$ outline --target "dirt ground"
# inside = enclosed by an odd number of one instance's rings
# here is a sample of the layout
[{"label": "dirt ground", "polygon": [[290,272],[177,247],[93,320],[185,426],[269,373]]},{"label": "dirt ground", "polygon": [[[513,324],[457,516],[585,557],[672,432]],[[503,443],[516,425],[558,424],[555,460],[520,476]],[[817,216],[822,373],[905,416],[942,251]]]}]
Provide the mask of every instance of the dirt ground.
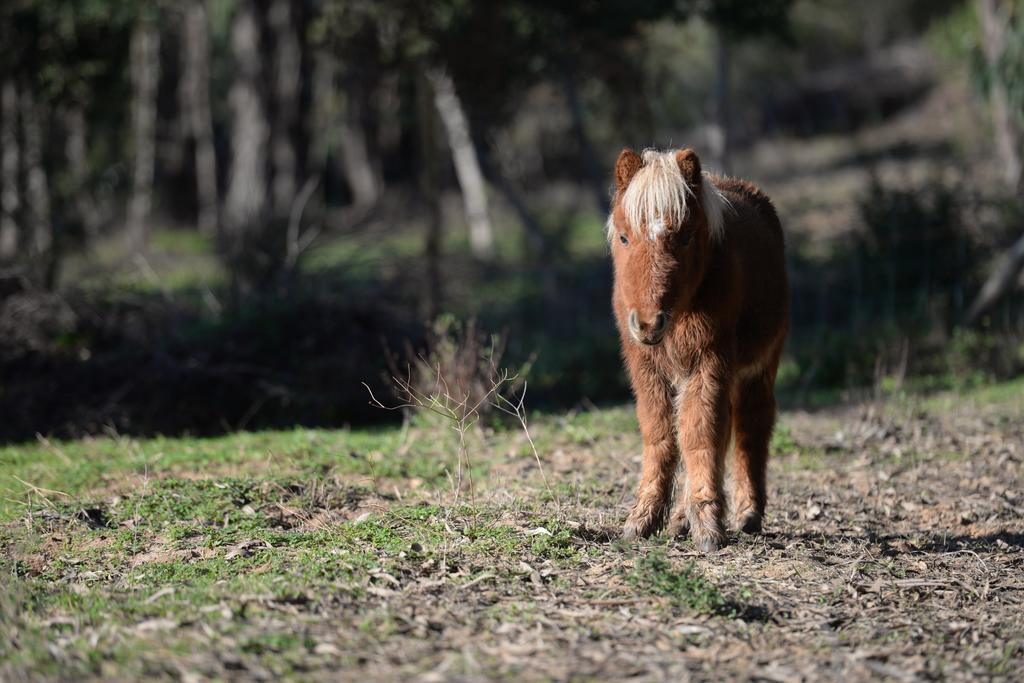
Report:
[{"label": "dirt ground", "polygon": [[[690,561],[739,604],[735,614],[698,617],[674,609],[660,596],[620,590],[623,556],[632,552],[610,541],[618,529],[608,524],[626,512],[623,504],[612,513],[598,501],[564,507],[562,515],[581,524],[575,540],[597,550],[576,565],[555,569],[566,581],[550,587],[544,567],[522,567],[530,582],[438,589],[424,578],[387,596],[390,611],[411,630],[397,649],[391,643],[366,653],[365,673],[375,678],[392,678],[433,650],[439,662],[422,680],[474,679],[486,677],[475,661],[490,659],[501,676],[558,680],[933,680],[1020,679],[1024,674],[1024,510],[1022,467],[1024,426],[1010,415],[969,408],[937,416],[892,405],[784,415],[797,449],[777,456],[771,476],[771,510],[764,535],[734,537],[730,546],[705,557],[684,542],[661,545],[670,561]],[[564,455],[559,467],[603,480],[625,504],[637,467],[637,458],[607,459],[583,449]],[[531,619],[488,616],[487,606],[504,604],[532,612]]]},{"label": "dirt ground", "polygon": [[[7,590],[4,635],[9,640],[0,678],[18,680],[168,678],[184,680],[571,680],[706,681],[1021,680],[1024,663],[1024,436],[1019,398],[990,404],[959,400],[955,394],[938,401],[898,401],[783,414],[773,457],[766,532],[759,536],[733,535],[725,548],[705,557],[687,541],[659,538],[627,544],[617,540],[639,468],[639,440],[627,408],[550,418],[533,427],[550,489],[544,486],[519,434],[493,435],[472,457],[492,459],[475,482],[475,495],[453,506],[444,481],[434,493],[419,477],[376,477],[368,488],[350,489],[344,478],[325,478],[287,503],[280,486],[267,487],[269,462],[262,446],[223,444],[241,454],[228,481],[216,469],[184,468],[135,492],[108,487],[82,497],[93,504],[65,523],[39,511],[7,527],[4,546],[20,579]],[[227,514],[189,488],[207,482],[210,496],[229,489],[240,512],[229,528]],[[212,519],[184,528],[179,520],[206,514]],[[247,456],[259,465],[244,479]],[[428,437],[413,430],[406,440]]]}]

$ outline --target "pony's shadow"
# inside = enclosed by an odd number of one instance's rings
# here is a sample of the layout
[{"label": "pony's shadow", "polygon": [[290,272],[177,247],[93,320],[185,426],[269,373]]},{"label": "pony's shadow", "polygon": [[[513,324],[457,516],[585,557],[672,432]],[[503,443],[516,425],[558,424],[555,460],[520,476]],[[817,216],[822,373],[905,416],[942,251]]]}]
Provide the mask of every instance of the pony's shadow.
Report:
[{"label": "pony's shadow", "polygon": [[[980,551],[992,551],[1000,548],[999,543],[1018,549],[1024,549],[1024,531],[1006,530],[980,535],[926,532],[922,533],[888,533],[870,529],[858,534],[791,531],[781,529],[766,531],[754,536],[731,532],[729,545],[742,545],[752,540],[761,539],[770,543],[800,542],[813,545],[824,542],[833,543],[839,540],[861,541],[878,546],[882,555],[891,556],[906,554],[907,548],[920,552],[948,552],[961,550]],[[615,544],[621,541],[621,528],[606,526],[594,527],[583,525],[573,531],[572,535],[581,541],[600,544]],[[651,538],[661,538],[663,533]]]},{"label": "pony's shadow", "polygon": [[[766,623],[771,622],[777,623],[787,615],[774,612],[767,606],[758,604],[751,604],[735,599],[728,599],[712,611],[717,615],[748,622]],[[635,548],[635,541],[627,541],[622,539],[621,528],[604,526],[600,527],[590,527],[583,525],[572,532],[573,537],[583,542],[610,545],[628,554],[631,548]],[[675,544],[683,541],[676,539],[670,539],[662,533],[654,536],[648,540],[657,543],[670,543]]]},{"label": "pony's shadow", "polygon": [[1024,549],[1024,532],[1003,530],[994,533],[978,535],[938,533],[931,532],[919,533],[887,533],[869,530],[859,534],[840,533],[836,534],[780,531],[764,532],[761,536],[770,542],[800,541],[812,544],[824,542],[833,543],[838,540],[849,540],[866,542],[878,546],[881,554],[887,556],[905,555],[908,550],[928,553],[961,551],[988,552],[1000,549],[999,542],[1017,549]]},{"label": "pony's shadow", "polygon": [[580,540],[591,543],[604,544],[609,544],[620,540],[622,534],[620,528],[608,527],[590,527],[583,525],[572,531],[572,536]]}]

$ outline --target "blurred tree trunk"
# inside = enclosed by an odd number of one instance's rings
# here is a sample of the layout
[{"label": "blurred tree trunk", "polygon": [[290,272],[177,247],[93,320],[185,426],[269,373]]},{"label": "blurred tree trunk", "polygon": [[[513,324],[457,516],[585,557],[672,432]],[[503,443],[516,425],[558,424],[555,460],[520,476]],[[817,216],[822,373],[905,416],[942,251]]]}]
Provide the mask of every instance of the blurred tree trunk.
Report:
[{"label": "blurred tree trunk", "polygon": [[331,55],[320,52],[315,58],[313,95],[314,101],[314,127],[317,133],[311,141],[310,157],[315,160],[314,164],[322,173],[328,163],[328,157],[336,151],[339,158],[342,173],[352,198],[353,208],[360,210],[373,206],[379,198],[381,183],[377,172],[372,163],[369,143],[362,120],[365,93],[362,86],[355,77],[347,77],[339,92],[339,68],[336,59]]},{"label": "blurred tree trunk", "polygon": [[249,252],[254,249],[256,239],[265,227],[268,215],[267,180],[267,149],[270,138],[270,128],[261,95],[262,80],[260,30],[256,8],[253,0],[241,0],[231,25],[231,46],[234,59],[234,79],[228,95],[232,121],[231,134],[232,164],[224,208],[224,230],[222,234],[222,253],[232,274],[232,289],[236,297],[253,284],[247,261],[257,256]]},{"label": "blurred tree trunk", "polygon": [[99,234],[100,219],[98,208],[86,186],[89,174],[87,152],[88,127],[82,106],[73,104],[63,111],[63,117],[66,134],[65,145],[65,155],[67,162],[71,185],[70,191],[75,219],[80,222],[84,233],[92,239]]},{"label": "blurred tree trunk", "polygon": [[1024,152],[1024,138],[1018,118],[1020,114],[1011,108],[1006,84],[999,75],[1001,61],[1007,49],[1007,37],[1011,3],[1004,0],[976,0],[982,31],[982,47],[989,71],[994,75],[990,80],[990,100],[998,152],[1002,160],[1006,182],[1013,189],[1024,188],[1024,162],[1021,157]]},{"label": "blurred tree trunk", "polygon": [[489,148],[485,148],[480,157],[481,165],[488,180],[506,200],[519,219],[524,230],[525,243],[530,257],[538,261],[549,257],[546,241],[542,227],[530,210],[526,201],[513,179],[515,174],[510,167],[509,158],[518,151],[498,144],[492,144]]},{"label": "blurred tree trunk", "polygon": [[495,247],[493,229],[489,216],[485,182],[476,150],[473,144],[468,121],[450,76],[444,69],[427,69],[426,76],[434,92],[434,103],[446,133],[462,195],[466,217],[469,228],[470,247],[474,256],[483,260],[491,260],[495,254]]},{"label": "blurred tree trunk", "polygon": [[27,86],[20,89],[20,113],[24,144],[24,170],[26,178],[26,203],[30,241],[27,249],[32,263],[33,279],[39,284],[47,288],[52,287],[56,276],[56,261],[54,251],[54,238],[51,214],[49,179],[44,163],[42,124],[44,113],[36,101],[34,95]]},{"label": "blurred tree trunk", "polygon": [[0,85],[0,147],[2,151],[0,162],[0,260],[10,260],[17,254],[19,237],[18,216],[20,208],[19,174],[20,166],[20,151],[18,135],[18,90],[13,78],[7,78]]},{"label": "blurred tree trunk", "polygon": [[271,135],[272,184],[271,191],[272,211],[276,220],[287,220],[296,196],[298,165],[295,142],[295,135],[300,109],[299,102],[301,79],[301,53],[296,24],[296,14],[291,0],[272,0],[268,15],[268,23],[275,43],[272,80],[272,100],[274,108],[274,118]]},{"label": "blurred tree trunk", "polygon": [[490,174],[492,183],[505,198],[519,219],[524,229],[525,240],[529,254],[536,259],[545,259],[549,256],[543,230],[536,218],[530,211],[524,198],[511,180],[500,169],[496,169]]},{"label": "blurred tree trunk", "polygon": [[716,70],[714,90],[714,120],[712,136],[713,153],[715,158],[718,172],[725,174],[731,173],[732,136],[731,105],[731,48],[725,31],[721,27],[715,29],[716,51]]},{"label": "blurred tree trunk", "polygon": [[583,170],[587,177],[599,209],[602,215],[609,213],[611,207],[606,176],[601,167],[586,129],[586,124],[584,107],[578,91],[575,75],[575,71],[571,63],[564,63],[562,69],[562,77],[566,99],[579,152],[582,158]]},{"label": "blurred tree trunk", "polygon": [[338,117],[339,99],[336,83],[338,69],[335,57],[321,50],[314,55],[312,82],[312,118],[311,127],[314,133],[310,138],[307,153],[310,167],[323,176],[328,176],[337,142],[334,132],[335,122]]},{"label": "blurred tree trunk", "polygon": [[[991,74],[989,96],[993,119],[997,150],[1003,163],[1004,177],[1010,189],[1019,193],[1024,187],[1024,138],[1018,118],[1020,114],[1010,107],[1006,84],[999,75],[1000,63],[1007,48],[1008,25],[1011,20],[1009,3],[1004,0],[977,0],[977,7],[982,31],[981,42],[988,68]],[[1018,275],[1024,267],[1024,235],[1001,257],[1001,262],[992,272],[968,311],[967,322],[971,325],[975,324],[1016,284]]]},{"label": "blurred tree trunk", "polygon": [[[398,74],[392,70],[385,70],[380,75],[376,87],[375,107],[376,133],[373,148],[378,152],[378,160],[388,152],[399,148],[403,135],[403,123],[402,104],[403,100],[400,90],[401,80]],[[382,171],[377,177],[383,176]]]},{"label": "blurred tree trunk", "polygon": [[548,244],[542,226],[530,210],[525,199],[508,173],[504,169],[498,153],[492,151],[491,155],[483,155],[482,160],[488,177],[491,183],[505,198],[519,219],[523,227],[529,266],[539,272],[546,299],[552,301],[558,292],[556,275],[551,263],[560,256],[554,253]]},{"label": "blurred tree trunk", "polygon": [[364,97],[361,84],[352,82],[356,79],[349,79],[350,83],[344,94],[344,109],[338,121],[339,150],[343,169],[356,207],[368,207],[376,203],[380,194],[380,180],[370,160],[369,146],[362,120]]},{"label": "blurred tree trunk", "polygon": [[160,35],[154,21],[140,18],[133,32],[131,40],[132,122],[132,133],[134,148],[133,179],[127,219],[128,234],[134,251],[141,252],[148,246],[153,195],[156,143],[157,94],[159,74],[159,49]]},{"label": "blurred tree trunk", "polygon": [[976,324],[986,312],[994,306],[1016,283],[1018,275],[1024,267],[1024,236],[1021,236],[1008,251],[1001,257],[1002,261],[988,278],[968,312],[968,324]]},{"label": "blurred tree trunk", "polygon": [[434,321],[440,313],[442,300],[441,255],[443,223],[441,211],[437,133],[437,123],[430,93],[432,84],[426,74],[419,72],[416,85],[416,98],[420,156],[418,183],[420,195],[427,208],[425,251],[427,272],[425,316],[428,321]]},{"label": "blurred tree trunk", "polygon": [[198,229],[204,234],[212,236],[217,232],[219,203],[213,121],[209,97],[210,73],[209,22],[205,0],[188,0],[184,18],[183,33],[183,95],[184,115],[188,132],[194,141],[195,149],[195,172],[198,206]]}]

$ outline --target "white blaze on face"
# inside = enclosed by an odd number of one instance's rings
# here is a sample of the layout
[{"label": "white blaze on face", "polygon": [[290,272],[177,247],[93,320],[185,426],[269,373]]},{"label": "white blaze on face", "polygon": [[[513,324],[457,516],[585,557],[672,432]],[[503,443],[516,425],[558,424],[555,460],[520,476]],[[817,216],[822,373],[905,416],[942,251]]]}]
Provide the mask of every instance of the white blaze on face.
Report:
[{"label": "white blaze on face", "polygon": [[648,222],[647,230],[649,239],[655,240],[663,233],[667,230],[667,225],[665,220],[659,217],[649,223]]}]

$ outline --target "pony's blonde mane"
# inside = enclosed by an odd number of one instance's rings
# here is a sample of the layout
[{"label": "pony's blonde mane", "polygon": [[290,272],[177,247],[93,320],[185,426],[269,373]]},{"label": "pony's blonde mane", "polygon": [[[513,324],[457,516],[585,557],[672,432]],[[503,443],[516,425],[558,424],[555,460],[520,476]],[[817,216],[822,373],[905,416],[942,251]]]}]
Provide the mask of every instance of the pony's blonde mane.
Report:
[{"label": "pony's blonde mane", "polygon": [[[688,199],[696,196],[683,176],[674,151],[662,152],[648,148],[642,155],[643,166],[637,171],[623,194],[621,203],[627,221],[633,230],[639,230],[643,226],[649,239],[655,240],[672,225],[681,225],[688,215]],[[701,184],[701,201],[712,241],[720,241],[724,235],[724,212],[729,203],[714,183],[709,173],[704,172]],[[615,230],[614,221],[609,216],[608,225],[608,240],[613,239]]]}]

